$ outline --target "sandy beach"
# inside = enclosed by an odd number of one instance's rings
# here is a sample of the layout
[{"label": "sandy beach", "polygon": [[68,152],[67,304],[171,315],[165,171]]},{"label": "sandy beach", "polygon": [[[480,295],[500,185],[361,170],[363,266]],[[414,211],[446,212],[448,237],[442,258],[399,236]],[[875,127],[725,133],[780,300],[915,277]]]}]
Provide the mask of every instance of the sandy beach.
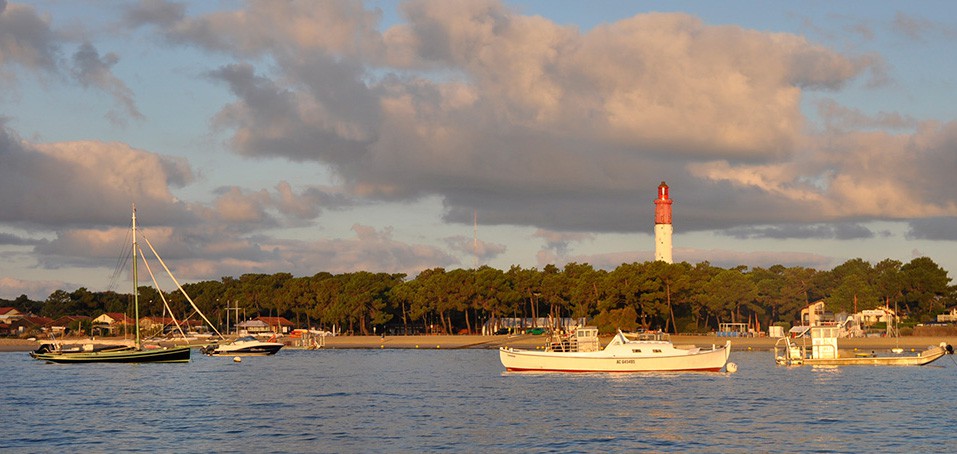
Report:
[{"label": "sandy beach", "polygon": [[[544,345],[545,336],[540,335],[496,336],[462,335],[451,336],[443,335],[423,335],[419,336],[348,336],[326,337],[324,348],[331,349],[460,349],[464,348],[487,349],[496,349],[502,346],[533,349]],[[907,350],[919,351],[942,342],[951,345],[957,345],[957,336],[924,337],[911,336],[898,338],[876,337],[840,339],[840,349],[887,350],[899,346]],[[694,336],[686,335],[675,335],[670,337],[676,346],[703,346],[724,344],[728,340],[732,340],[732,351],[767,350],[772,349],[777,339],[769,337],[735,338],[718,337],[711,335]],[[29,351],[36,348],[37,342],[23,339],[0,339],[0,351]],[[122,339],[99,338],[93,342],[100,343],[129,342]],[[64,343],[89,343],[88,339],[65,339]],[[610,336],[605,336],[602,343],[606,343]]]}]

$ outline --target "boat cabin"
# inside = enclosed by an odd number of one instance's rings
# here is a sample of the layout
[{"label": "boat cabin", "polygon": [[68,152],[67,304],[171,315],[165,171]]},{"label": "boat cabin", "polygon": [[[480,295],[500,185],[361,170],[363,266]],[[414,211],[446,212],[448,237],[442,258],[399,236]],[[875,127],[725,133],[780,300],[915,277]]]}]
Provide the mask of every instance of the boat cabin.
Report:
[{"label": "boat cabin", "polygon": [[879,355],[872,352],[841,356],[838,350],[838,339],[841,334],[841,328],[837,326],[815,326],[810,328],[810,337],[811,345],[807,346],[807,337],[800,345],[788,338],[781,338],[774,344],[774,357],[777,364],[787,366],[803,364],[821,366],[864,365],[904,366],[920,366],[931,363],[953,349],[944,343],[939,346],[932,346],[925,350],[914,355],[900,355],[904,349],[892,349],[892,355]]},{"label": "boat cabin", "polygon": [[650,341],[671,342],[669,333],[664,333],[660,331],[647,331],[642,333],[638,334],[637,339],[639,341]]},{"label": "boat cabin", "polygon": [[838,358],[838,349],[837,340],[840,332],[840,328],[833,326],[820,326],[810,328],[811,341],[812,341],[810,358],[815,359],[833,359]]},{"label": "boat cabin", "polygon": [[564,336],[560,335],[555,338],[550,339],[546,347],[546,351],[568,352],[594,352],[602,350],[598,335],[598,328],[594,326],[578,327],[573,334]]}]

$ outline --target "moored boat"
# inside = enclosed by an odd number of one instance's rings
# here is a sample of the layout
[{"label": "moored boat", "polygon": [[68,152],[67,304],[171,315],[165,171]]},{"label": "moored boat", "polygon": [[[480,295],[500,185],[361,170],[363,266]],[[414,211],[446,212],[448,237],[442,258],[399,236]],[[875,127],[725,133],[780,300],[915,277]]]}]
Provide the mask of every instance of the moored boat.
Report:
[{"label": "moored boat", "polygon": [[[57,347],[56,344],[43,345],[35,351],[29,353],[35,359],[56,363],[115,363],[190,362],[190,346],[177,346],[165,348],[144,348],[140,335],[140,328],[139,323],[135,323],[135,344],[131,347],[98,350],[81,348],[77,351]],[[139,320],[137,259],[138,253],[136,211],[134,206],[132,212],[132,275],[134,320]]]},{"label": "moored boat", "polygon": [[87,353],[111,351],[127,351],[135,349],[132,345],[118,344],[98,344],[90,343],[65,345],[54,339],[53,340],[41,342],[37,348],[29,353],[31,357],[36,358],[40,355],[51,354],[68,354]]},{"label": "moored boat", "polygon": [[[800,346],[795,340],[786,337],[778,339],[773,350],[773,354],[776,364],[790,366],[808,365],[817,366],[876,365],[891,366],[921,366],[929,364],[949,353],[953,353],[953,347],[942,342],[939,346],[930,346],[926,350],[910,355],[895,351],[891,354],[879,355],[875,352],[867,353],[842,352],[838,347],[838,328],[829,326],[810,327],[810,337],[804,337]],[[807,345],[809,339],[811,344]]]},{"label": "moored boat", "polygon": [[673,372],[686,371],[717,372],[726,366],[731,348],[729,340],[722,346],[714,346],[705,349],[694,347],[687,349],[676,348],[665,333],[646,333],[639,335],[637,340],[632,340],[619,331],[605,347],[601,349],[597,327],[577,328],[572,336],[549,342],[544,351],[519,349],[507,347],[500,347],[500,360],[507,371],[590,372]]},{"label": "moored boat", "polygon": [[223,356],[227,355],[234,356],[266,356],[275,354],[282,348],[284,344],[278,342],[266,341],[262,341],[252,336],[243,336],[229,343],[223,344],[210,344],[202,349],[202,353],[212,356]]},{"label": "moored boat", "polygon": [[31,352],[31,356],[37,359],[57,363],[143,363],[148,362],[152,363],[189,362],[190,358],[190,346],[177,346],[175,347],[143,348],[139,349],[131,348],[116,350],[108,350],[85,352],[48,353],[35,354]]}]

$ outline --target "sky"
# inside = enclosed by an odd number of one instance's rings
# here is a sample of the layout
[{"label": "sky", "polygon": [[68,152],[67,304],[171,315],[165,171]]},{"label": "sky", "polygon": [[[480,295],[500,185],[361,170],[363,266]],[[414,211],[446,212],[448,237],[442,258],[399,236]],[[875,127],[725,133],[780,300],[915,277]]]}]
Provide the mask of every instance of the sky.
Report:
[{"label": "sky", "polygon": [[654,201],[659,183],[666,180],[674,202],[674,260],[728,267],[799,266],[827,270],[856,257],[872,262],[930,257],[953,277],[957,269],[957,102],[957,6],[947,1],[910,2],[460,1],[128,1],[0,1],[0,298],[44,299],[57,289],[125,290],[113,271],[127,238],[132,203],[136,205],[138,226],[182,283],[253,273],[385,272],[415,275],[426,268],[525,267],[587,263],[602,269],[654,259]]}]

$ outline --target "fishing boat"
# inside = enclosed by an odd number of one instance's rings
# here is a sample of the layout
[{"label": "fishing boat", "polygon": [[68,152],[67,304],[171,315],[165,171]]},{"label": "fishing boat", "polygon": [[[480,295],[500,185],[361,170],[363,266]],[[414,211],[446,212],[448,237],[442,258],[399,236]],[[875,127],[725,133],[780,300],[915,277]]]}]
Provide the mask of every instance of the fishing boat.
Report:
[{"label": "fishing boat", "polygon": [[[56,363],[151,363],[190,362],[190,346],[159,347],[145,348],[141,340],[139,323],[135,323],[135,343],[133,348],[84,351],[71,351],[60,348],[45,353],[31,352],[31,356],[36,359]],[[135,205],[132,210],[132,268],[134,320],[139,321],[137,262],[138,254],[136,215]]]},{"label": "fishing boat", "polygon": [[641,333],[636,340],[630,339],[619,330],[606,347],[601,348],[597,327],[578,327],[572,335],[548,341],[544,350],[529,350],[506,347],[500,347],[500,360],[507,371],[514,372],[536,371],[559,372],[669,372],[688,371],[717,372],[726,366],[731,349],[730,340],[722,346],[707,348],[694,347],[687,349],[676,348],[665,333]]},{"label": "fishing boat", "polygon": [[[935,346],[930,346],[926,350],[912,354],[901,354],[903,349],[892,351],[892,354],[862,353],[842,351],[838,349],[838,340],[839,328],[831,326],[810,327],[810,337],[803,337],[800,346],[795,340],[786,337],[778,339],[773,350],[774,359],[777,364],[787,366],[798,366],[802,365],[823,366],[870,365],[883,366],[921,366],[929,364],[939,359],[946,354],[953,353],[953,348],[945,343]],[[806,344],[810,339],[810,345]]]},{"label": "fishing boat", "polygon": [[275,337],[267,341],[262,341],[252,336],[243,336],[229,343],[223,344],[210,344],[202,349],[203,353],[212,356],[266,356],[275,354],[285,345],[275,341]]}]

